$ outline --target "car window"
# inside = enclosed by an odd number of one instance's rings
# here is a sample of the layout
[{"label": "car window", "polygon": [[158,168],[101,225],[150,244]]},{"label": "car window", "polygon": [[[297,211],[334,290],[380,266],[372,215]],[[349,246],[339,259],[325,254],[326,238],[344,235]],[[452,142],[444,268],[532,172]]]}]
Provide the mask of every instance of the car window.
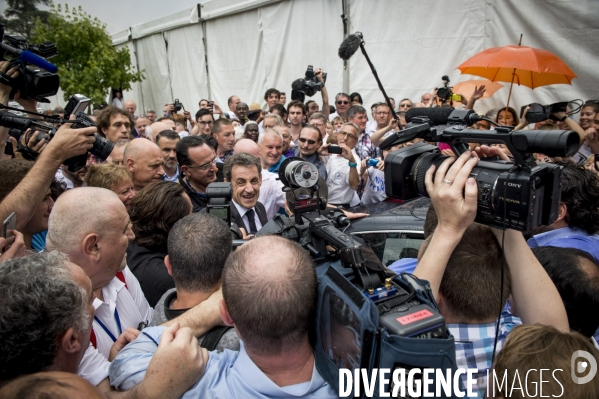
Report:
[{"label": "car window", "polygon": [[424,234],[421,232],[412,232],[408,233],[402,232],[369,232],[367,233],[354,233],[354,235],[363,239],[365,243],[369,246],[385,266],[388,266],[397,260],[403,258],[417,258],[418,251],[424,240]]}]

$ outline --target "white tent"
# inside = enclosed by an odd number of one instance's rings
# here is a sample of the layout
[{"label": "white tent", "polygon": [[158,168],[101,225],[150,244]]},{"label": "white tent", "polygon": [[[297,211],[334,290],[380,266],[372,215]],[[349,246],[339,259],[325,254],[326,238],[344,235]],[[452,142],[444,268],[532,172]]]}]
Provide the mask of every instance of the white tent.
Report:
[{"label": "white tent", "polygon": [[[328,74],[327,85],[332,105],[335,93],[358,91],[367,106],[383,98],[362,54],[358,51],[345,66],[336,51],[346,35],[358,31],[363,33],[367,50],[388,94],[399,102],[403,97],[418,101],[421,95],[441,85],[441,75],[449,75],[452,84],[474,77],[460,74],[456,67],[471,56],[487,48],[517,43],[520,35],[524,35],[523,45],[545,49],[558,55],[578,76],[571,85],[553,85],[533,90],[515,86],[511,104],[515,109],[534,101],[548,103],[565,100],[599,98],[599,87],[596,74],[599,58],[596,48],[599,43],[599,2],[595,0],[547,0],[447,0],[210,0],[191,8],[128,29],[113,36],[113,45],[129,47],[133,64],[143,71],[146,79],[124,94],[125,99],[133,99],[138,105],[138,113],[152,108],[160,114],[164,105],[178,98],[188,110],[195,112],[201,98],[214,100],[226,111],[228,96],[236,94],[245,102],[263,103],[264,92],[271,87],[287,92],[289,101],[292,81],[303,76],[307,66],[322,67]],[[509,91],[505,87],[491,98],[479,101],[477,109],[481,111],[505,104]],[[320,104],[320,93],[312,97]]]}]

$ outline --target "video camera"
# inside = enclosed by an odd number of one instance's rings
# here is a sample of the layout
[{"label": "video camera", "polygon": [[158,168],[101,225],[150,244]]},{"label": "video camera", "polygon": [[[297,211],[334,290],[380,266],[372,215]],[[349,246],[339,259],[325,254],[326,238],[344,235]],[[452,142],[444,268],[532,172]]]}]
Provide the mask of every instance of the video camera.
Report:
[{"label": "video camera", "polygon": [[224,221],[230,229],[232,236],[234,249],[246,242],[242,238],[242,234],[237,224],[231,221],[231,213],[230,211],[232,195],[232,184],[229,182],[214,182],[207,185],[205,194],[208,200],[206,207],[206,212],[216,216]]},{"label": "video camera", "polygon": [[[526,107],[531,106],[526,114],[526,119],[529,124],[534,123],[541,122],[549,119],[555,122],[564,121],[566,117],[579,111],[582,107],[582,100],[572,100],[574,101],[559,102],[544,106],[538,103],[532,103],[521,107],[520,118],[523,118]],[[566,112],[567,116],[561,119],[557,118],[553,113]],[[572,104],[572,109],[568,112],[568,105]]]},{"label": "video camera", "polygon": [[311,97],[317,92],[322,90],[326,81],[327,73],[323,73],[323,82],[320,82],[314,73],[312,65],[309,65],[305,74],[305,78],[300,78],[296,80],[292,83],[292,92],[291,96],[292,100],[297,100],[303,103],[305,100],[305,96]]},{"label": "video camera", "polygon": [[449,86],[450,80],[448,76],[444,75],[442,78],[444,85],[436,89],[437,91],[436,96],[444,103],[454,98],[451,97],[453,96],[452,87]]},{"label": "video camera", "polygon": [[[496,123],[469,110],[455,110],[451,108],[417,108],[408,111],[406,117],[406,129],[389,137],[380,145],[381,149],[420,138],[428,142],[443,142],[449,144],[457,157],[468,150],[467,141],[485,144],[504,143],[514,156],[514,162],[491,159],[480,160],[470,176],[476,179],[478,187],[478,204],[476,222],[501,229],[508,228],[526,232],[540,225],[548,225],[557,219],[561,190],[562,167],[554,164],[537,164],[531,154],[537,152],[553,156],[565,157],[573,155],[579,149],[579,136],[576,132],[559,130],[551,131],[513,131],[511,127],[496,126],[494,131],[470,129],[466,127],[484,119],[496,125]],[[408,200],[420,195],[429,197],[425,185],[425,174],[432,164],[438,167],[447,157],[441,154],[438,147],[421,142],[392,152],[385,159],[386,194],[390,197]]]},{"label": "video camera", "polygon": [[[295,223],[285,216],[277,215],[258,232],[255,236],[278,235],[296,241],[309,251],[316,265],[316,272],[319,283],[315,331],[316,335],[315,354],[317,368],[326,381],[339,392],[340,368],[373,370],[373,368],[404,369],[429,367],[456,370],[454,339],[447,332],[444,318],[438,313],[429,285],[408,274],[398,276],[382,266],[374,253],[353,238],[338,229],[349,225],[349,221],[342,211],[336,210],[325,216],[326,201],[319,197],[318,170],[314,165],[297,157],[291,157],[283,161],[279,170],[279,179],[284,185],[283,191],[292,193],[293,199],[287,203],[294,214]],[[392,389],[387,383],[387,391]]]},{"label": "video camera", "polygon": [[[80,94],[76,94],[71,97],[65,107],[65,118],[68,118],[71,114],[75,114],[76,120],[58,119],[35,113],[29,113],[40,116],[45,120],[35,119],[27,117],[17,116],[8,112],[0,112],[0,126],[8,127],[13,129],[17,129],[24,132],[31,127],[30,135],[36,130],[41,132],[36,139],[36,144],[43,140],[50,141],[54,136],[57,130],[51,123],[73,123],[72,128],[75,129],[96,126],[94,121],[87,115],[83,112],[89,104],[90,99]],[[95,140],[92,147],[87,153],[67,159],[64,163],[70,172],[76,172],[85,166],[87,162],[88,152],[103,161],[108,157],[114,148],[114,144],[103,137],[95,134]],[[22,153],[25,159],[34,160],[38,157],[38,153],[30,149],[19,140],[18,151]],[[30,136],[24,138],[25,143],[29,140]],[[8,106],[3,108],[11,109]]]},{"label": "video camera", "polygon": [[49,42],[38,45],[27,45],[25,38],[21,36],[4,34],[4,25],[0,23],[0,60],[7,61],[11,61],[8,70],[17,65],[19,74],[16,78],[11,78],[6,75],[0,75],[0,82],[8,85],[13,88],[10,95],[10,99],[13,99],[16,91],[20,91],[20,97],[27,100],[35,100],[39,102],[50,103],[45,97],[52,96],[57,93],[59,86],[59,79],[56,66],[45,60],[54,56],[57,54],[56,46]]}]

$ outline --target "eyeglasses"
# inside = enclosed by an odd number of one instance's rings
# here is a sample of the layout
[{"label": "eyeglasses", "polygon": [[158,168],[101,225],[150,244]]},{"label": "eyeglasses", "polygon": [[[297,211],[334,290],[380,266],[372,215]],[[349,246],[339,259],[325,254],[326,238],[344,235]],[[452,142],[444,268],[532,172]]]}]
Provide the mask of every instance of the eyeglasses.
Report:
[{"label": "eyeglasses", "polygon": [[187,168],[192,169],[196,169],[204,171],[210,169],[214,164],[215,166],[217,158],[215,157],[213,160],[205,164],[198,166],[193,166],[187,165]]},{"label": "eyeglasses", "polygon": [[203,126],[209,125],[213,125],[215,123],[212,121],[200,121],[199,124]]},{"label": "eyeglasses", "polygon": [[305,138],[299,138],[299,140],[300,142],[305,143],[306,141],[310,144],[308,145],[312,145],[316,144],[316,141],[307,139]]},{"label": "eyeglasses", "polygon": [[336,101],[337,105],[349,105],[349,101],[337,101],[337,103]]},{"label": "eyeglasses", "polygon": [[347,136],[348,139],[357,139],[357,137],[352,134],[343,131],[339,131],[338,134],[340,136]]}]

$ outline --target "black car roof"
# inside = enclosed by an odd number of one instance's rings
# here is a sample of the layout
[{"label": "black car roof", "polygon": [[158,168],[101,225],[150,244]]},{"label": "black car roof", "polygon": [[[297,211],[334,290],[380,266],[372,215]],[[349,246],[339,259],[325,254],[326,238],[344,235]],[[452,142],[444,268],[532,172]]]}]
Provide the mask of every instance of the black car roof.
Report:
[{"label": "black car roof", "polygon": [[365,212],[370,214],[370,216],[352,221],[351,225],[346,232],[351,233],[370,231],[378,231],[399,230],[422,231],[427,211],[431,203],[429,198],[424,197],[420,197],[413,200],[400,204],[393,202],[383,202],[372,205],[362,205],[348,209],[348,211],[355,212]]}]

